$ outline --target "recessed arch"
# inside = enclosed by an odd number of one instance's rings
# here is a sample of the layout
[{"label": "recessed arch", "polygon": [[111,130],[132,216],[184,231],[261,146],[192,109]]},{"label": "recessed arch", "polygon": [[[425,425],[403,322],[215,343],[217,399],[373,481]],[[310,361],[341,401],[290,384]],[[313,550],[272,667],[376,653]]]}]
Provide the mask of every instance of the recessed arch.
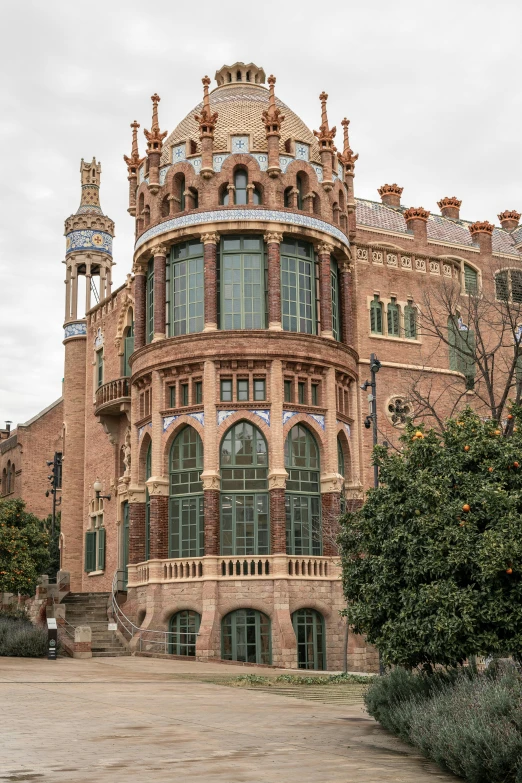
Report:
[{"label": "recessed arch", "polygon": [[270,618],[261,611],[249,608],[243,608],[228,613],[221,621],[221,656],[223,660],[232,660],[260,664],[271,664],[271,625]]}]

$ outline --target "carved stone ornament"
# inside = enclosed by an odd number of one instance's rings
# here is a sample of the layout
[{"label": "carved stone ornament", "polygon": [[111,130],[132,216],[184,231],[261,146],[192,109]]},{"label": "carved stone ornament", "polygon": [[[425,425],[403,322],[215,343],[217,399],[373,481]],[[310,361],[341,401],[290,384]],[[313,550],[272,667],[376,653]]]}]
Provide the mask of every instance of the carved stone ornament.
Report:
[{"label": "carved stone ornament", "polygon": [[203,484],[203,490],[220,490],[220,476],[219,472],[215,471],[204,471],[200,477]]},{"label": "carved stone ornament", "polygon": [[430,212],[422,207],[417,208],[411,207],[404,211],[403,216],[406,222],[414,219],[421,220],[427,222]]},{"label": "carved stone ornament", "polygon": [[146,485],[148,489],[150,496],[154,496],[169,497],[169,479],[159,476],[149,478],[146,482]]},{"label": "carved stone ornament", "polygon": [[146,498],[146,492],[145,487],[133,486],[129,486],[128,491],[128,503],[144,503]]},{"label": "carved stone ornament", "polygon": [[321,493],[334,492],[341,492],[344,484],[344,479],[342,475],[337,473],[333,473],[331,474],[327,474],[321,477],[320,481],[321,485]]},{"label": "carved stone ornament", "polygon": [[286,481],[288,477],[288,474],[286,470],[282,471],[274,471],[268,475],[268,484],[269,490],[276,489],[286,489]]},{"label": "carved stone ornament", "polygon": [[129,426],[125,433],[124,443],[122,446],[123,456],[123,460],[125,468],[124,476],[129,476],[131,467],[131,430]]},{"label": "carved stone ornament", "polygon": [[399,199],[402,194],[403,188],[399,186],[395,183],[391,184],[385,184],[378,189],[378,192],[381,197],[387,195],[395,195],[399,197]]},{"label": "carved stone ornament", "polygon": [[219,234],[217,233],[203,233],[201,236],[201,242],[204,244],[218,244],[219,242]]},{"label": "carved stone ornament", "polygon": [[276,232],[267,232],[264,236],[264,240],[266,244],[271,244],[275,243],[280,244],[283,240],[283,234]]},{"label": "carved stone ornament", "polygon": [[166,256],[168,251],[168,249],[166,245],[162,244],[156,244],[152,249],[152,253],[154,257],[159,256]]},{"label": "carved stone ornament", "polygon": [[318,255],[328,254],[329,256],[333,251],[333,246],[328,243],[324,242],[321,242],[317,244],[315,248]]},{"label": "carved stone ornament", "polygon": [[487,221],[477,221],[470,225],[469,226],[469,230],[472,235],[478,233],[484,233],[492,235],[494,228],[492,224]]},{"label": "carved stone ornament", "polygon": [[441,200],[437,202],[438,205],[441,210],[448,207],[453,208],[459,210],[461,206],[462,202],[454,196],[452,197],[445,197],[441,199]]}]

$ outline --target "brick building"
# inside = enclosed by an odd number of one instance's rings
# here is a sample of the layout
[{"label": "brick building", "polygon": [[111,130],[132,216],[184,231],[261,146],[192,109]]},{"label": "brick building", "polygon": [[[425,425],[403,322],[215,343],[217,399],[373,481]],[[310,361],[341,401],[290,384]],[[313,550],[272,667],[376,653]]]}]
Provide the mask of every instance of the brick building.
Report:
[{"label": "brick building", "polygon": [[[100,164],[81,162],[82,196],[78,212],[67,219],[65,353],[63,417],[65,425],[62,519],[62,561],[74,591],[109,591],[119,568],[127,594],[125,613],[141,629],[170,631],[171,653],[333,669],[342,665],[344,625],[337,612],[343,605],[334,530],[341,507],[361,502],[365,488],[372,485],[371,434],[362,427],[368,404],[359,384],[368,377],[371,352],[381,358],[379,412],[387,437],[394,439],[413,372],[427,373],[442,389],[449,378],[462,379],[462,369],[451,367],[449,355],[419,328],[418,308],[425,287],[450,278],[465,287],[479,285],[484,267],[518,268],[522,239],[518,213],[503,213],[501,228],[460,220],[458,199],[441,199],[441,216],[401,205],[402,187],[383,185],[378,203],[354,198],[356,157],[350,147],[347,119],[342,121],[342,153],[336,149],[323,92],[319,130],[312,132],[275,94],[275,79],[253,64],[235,63],[216,72],[217,87],[209,93],[210,79],[203,79],[203,99],[170,135],[160,129],[157,94],[152,97],[152,118],[145,155],[139,156],[137,122],[132,123],[132,154],[126,158],[129,186],[129,211],[137,228],[134,256],[125,285],[111,291],[113,222],[100,210]],[[376,657],[360,638],[350,635],[349,668],[369,669]]]}]

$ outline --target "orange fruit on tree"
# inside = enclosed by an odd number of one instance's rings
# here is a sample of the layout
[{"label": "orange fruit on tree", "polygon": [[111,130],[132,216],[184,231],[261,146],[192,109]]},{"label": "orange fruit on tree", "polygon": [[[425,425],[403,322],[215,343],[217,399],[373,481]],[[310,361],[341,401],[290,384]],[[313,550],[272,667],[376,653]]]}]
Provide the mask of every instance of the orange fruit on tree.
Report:
[{"label": "orange fruit on tree", "polygon": [[467,503],[462,506],[462,510],[467,513],[468,512],[470,511],[470,507]]},{"label": "orange fruit on tree", "polygon": [[506,569],[506,573],[508,574],[512,574],[512,572],[513,572],[511,567],[509,567]]},{"label": "orange fruit on tree", "polygon": [[493,472],[493,467],[489,467],[488,470],[489,472]]},{"label": "orange fruit on tree", "polygon": [[470,450],[470,446],[469,445],[465,445],[464,448],[464,449],[466,452]]},{"label": "orange fruit on tree", "polygon": [[508,414],[507,418],[508,420],[512,420],[513,419],[513,415],[512,414]]},{"label": "orange fruit on tree", "polygon": [[501,434],[501,430],[500,429],[496,429],[494,432],[495,435],[499,435]]},{"label": "orange fruit on tree", "polygon": [[519,463],[520,462],[516,461],[513,463],[513,467],[517,468],[519,467]]}]

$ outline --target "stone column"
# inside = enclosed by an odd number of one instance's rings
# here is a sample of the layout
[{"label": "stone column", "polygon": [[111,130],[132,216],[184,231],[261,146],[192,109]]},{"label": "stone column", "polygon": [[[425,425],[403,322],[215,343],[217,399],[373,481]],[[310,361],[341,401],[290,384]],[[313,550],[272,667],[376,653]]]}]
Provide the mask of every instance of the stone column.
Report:
[{"label": "stone column", "polygon": [[166,334],[166,261],[167,249],[165,245],[160,244],[153,247],[154,265],[154,332],[153,341],[164,339]]},{"label": "stone column", "polygon": [[268,264],[268,290],[269,330],[282,331],[281,290],[280,249],[280,244],[283,239],[283,234],[275,232],[267,232],[264,237],[267,246]]},{"label": "stone column", "polygon": [[328,338],[333,339],[332,322],[331,274],[331,263],[330,258],[333,247],[327,243],[321,243],[316,246],[320,268],[320,296],[321,318],[321,336]]},{"label": "stone column", "polygon": [[348,262],[341,262],[339,265],[339,293],[341,309],[341,340],[344,344],[353,346],[354,342],[353,323],[352,298],[351,293],[351,276]]},{"label": "stone column", "polygon": [[135,296],[134,317],[134,329],[135,335],[134,346],[134,350],[137,350],[145,345],[146,339],[146,274],[144,269],[138,268],[135,273],[135,281],[134,292]]},{"label": "stone column", "polygon": [[201,240],[204,246],[204,331],[213,331],[217,330],[217,245],[219,241],[219,235],[216,233],[206,233],[201,235]]},{"label": "stone column", "polygon": [[145,560],[145,516],[146,512],[145,499],[145,490],[140,487],[130,487],[128,492],[129,502],[129,564],[136,564]]}]

